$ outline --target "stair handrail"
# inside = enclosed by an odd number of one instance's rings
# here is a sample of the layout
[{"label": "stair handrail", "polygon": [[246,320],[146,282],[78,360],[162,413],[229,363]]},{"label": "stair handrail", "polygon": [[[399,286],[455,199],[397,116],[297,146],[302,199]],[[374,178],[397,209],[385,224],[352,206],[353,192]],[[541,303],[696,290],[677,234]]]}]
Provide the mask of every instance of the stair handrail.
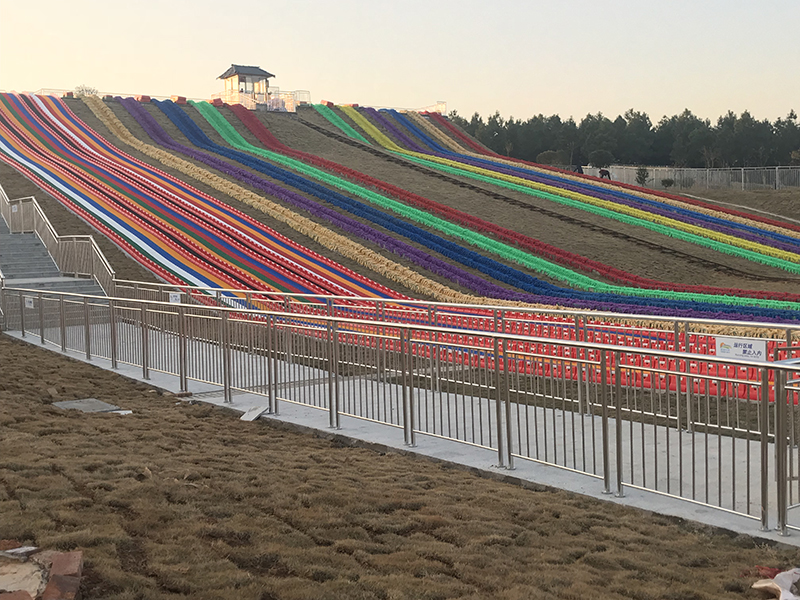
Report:
[{"label": "stair handrail", "polygon": [[107,294],[113,294],[115,277],[115,272],[92,235],[59,235],[34,196],[27,196],[15,199],[10,199],[0,184],[0,213],[8,226],[11,233],[35,233],[43,244],[61,272],[76,277],[89,277],[95,279]]}]

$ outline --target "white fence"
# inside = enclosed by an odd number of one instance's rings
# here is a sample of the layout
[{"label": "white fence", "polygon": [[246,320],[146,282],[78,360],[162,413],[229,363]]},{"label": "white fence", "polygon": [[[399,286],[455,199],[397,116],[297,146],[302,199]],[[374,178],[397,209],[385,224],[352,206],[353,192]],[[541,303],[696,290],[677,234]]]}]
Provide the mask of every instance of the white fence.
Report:
[{"label": "white fence", "polygon": [[[775,190],[800,187],[800,166],[749,167],[739,168],[683,168],[656,166],[647,166],[648,178],[645,187],[661,190],[682,190],[720,188],[728,188],[744,190]],[[637,181],[637,173],[639,166],[608,166],[612,180],[627,184],[640,185]],[[585,174],[599,176],[599,169],[591,167],[583,167]]]}]

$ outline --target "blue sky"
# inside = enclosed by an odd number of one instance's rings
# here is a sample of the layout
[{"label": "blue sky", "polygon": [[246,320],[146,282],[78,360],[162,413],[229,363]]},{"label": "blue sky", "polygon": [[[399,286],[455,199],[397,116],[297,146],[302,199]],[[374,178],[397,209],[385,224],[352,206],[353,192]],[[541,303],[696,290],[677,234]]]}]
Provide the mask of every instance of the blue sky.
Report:
[{"label": "blue sky", "polygon": [[800,0],[603,1],[411,0],[236,0],[231,2],[203,0],[58,0],[0,0],[0,90],[32,91],[42,88],[70,89],[85,83],[103,91],[206,98],[222,88],[216,78],[232,63],[259,65],[277,76],[270,83],[284,90],[309,89],[314,101],[417,108],[442,100],[462,115],[499,113],[521,119],[539,113],[576,117],[599,111],[613,118],[630,107],[647,112],[654,121],[688,108],[700,116],[714,119],[730,109],[738,113],[748,108],[756,117],[774,119],[800,107],[800,37],[796,29],[800,16]]}]

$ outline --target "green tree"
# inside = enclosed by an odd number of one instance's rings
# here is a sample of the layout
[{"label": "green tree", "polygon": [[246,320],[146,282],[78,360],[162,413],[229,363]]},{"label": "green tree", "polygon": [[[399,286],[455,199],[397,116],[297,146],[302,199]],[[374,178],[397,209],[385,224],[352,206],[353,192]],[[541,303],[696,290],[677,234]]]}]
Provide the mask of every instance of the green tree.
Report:
[{"label": "green tree", "polygon": [[652,157],[652,149],[655,136],[651,120],[646,113],[636,111],[631,108],[626,111],[622,119],[624,126],[619,134],[617,155],[622,163],[631,164],[650,164]]},{"label": "green tree", "polygon": [[614,155],[610,152],[603,149],[595,150],[589,154],[588,159],[592,166],[599,168],[604,168],[610,166],[615,160]]},{"label": "green tree", "polygon": [[644,166],[639,166],[636,171],[636,181],[640,187],[645,187],[650,177],[650,173],[648,169]]},{"label": "green tree", "polygon": [[580,148],[578,127],[571,116],[567,121],[564,121],[561,125],[557,139],[556,144],[557,149],[567,158],[566,164],[571,165],[579,164],[581,161],[578,154]]},{"label": "green tree", "polygon": [[540,164],[553,165],[567,165],[567,160],[563,154],[560,151],[548,150],[537,155],[535,162]]}]

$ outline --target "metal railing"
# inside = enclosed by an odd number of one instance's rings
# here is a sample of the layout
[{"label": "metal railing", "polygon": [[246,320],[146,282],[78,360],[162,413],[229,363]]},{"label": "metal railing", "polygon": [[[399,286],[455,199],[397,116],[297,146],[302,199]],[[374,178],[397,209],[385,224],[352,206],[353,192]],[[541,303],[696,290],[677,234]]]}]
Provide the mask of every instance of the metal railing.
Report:
[{"label": "metal railing", "polygon": [[78,277],[93,277],[107,294],[112,294],[114,288],[115,272],[92,235],[79,235],[59,236],[34,196],[31,196],[10,200],[0,184],[0,214],[8,226],[11,233],[35,233],[46,248],[62,274]]},{"label": "metal railing", "polygon": [[458,330],[473,329],[554,338],[596,342],[627,347],[640,347],[689,352],[695,354],[715,354],[718,342],[738,338],[757,342],[763,349],[762,357],[770,358],[773,348],[782,345],[791,346],[800,336],[800,326],[748,321],[727,321],[715,319],[691,319],[662,316],[636,315],[598,311],[460,304],[423,301],[312,295],[237,289],[227,289],[115,280],[115,292],[119,297],[164,302],[178,300],[185,302],[192,300],[209,305],[283,311],[298,314],[334,316],[406,324],[422,324]]},{"label": "metal railing", "polygon": [[[744,190],[775,190],[800,187],[800,166],[745,167],[739,168],[685,168],[654,166],[647,166],[648,178],[645,187],[661,190],[682,190],[720,188],[728,188]],[[608,167],[613,181],[635,185],[641,185],[637,180],[638,166],[613,165]],[[591,167],[583,167],[584,172],[590,175],[599,176],[599,169]]]},{"label": "metal railing", "polygon": [[219,93],[212,94],[211,99],[220,99],[229,104],[240,104],[251,111],[260,108],[275,112],[295,112],[299,104],[310,104],[311,99],[310,92],[303,90],[281,92],[278,88],[271,88],[267,94],[234,90],[225,90]]},{"label": "metal railing", "polygon": [[[240,393],[263,395],[270,411],[277,414],[286,401],[326,411],[330,427],[340,428],[342,415],[368,420],[401,430],[405,444],[414,445],[424,436],[438,437],[493,450],[501,467],[514,468],[516,460],[534,461],[589,475],[599,481],[604,491],[621,495],[631,486],[744,515],[786,533],[800,524],[792,515],[800,495],[799,360],[747,361],[648,348],[628,348],[576,339],[563,339],[480,330],[459,330],[438,326],[250,308],[100,297],[4,288],[0,294],[5,329],[56,347],[110,360],[113,369],[123,363],[141,368],[145,379],[155,370],[177,376],[183,391],[194,381],[218,385],[227,403]],[[786,356],[787,348],[775,348],[776,359]]]}]

